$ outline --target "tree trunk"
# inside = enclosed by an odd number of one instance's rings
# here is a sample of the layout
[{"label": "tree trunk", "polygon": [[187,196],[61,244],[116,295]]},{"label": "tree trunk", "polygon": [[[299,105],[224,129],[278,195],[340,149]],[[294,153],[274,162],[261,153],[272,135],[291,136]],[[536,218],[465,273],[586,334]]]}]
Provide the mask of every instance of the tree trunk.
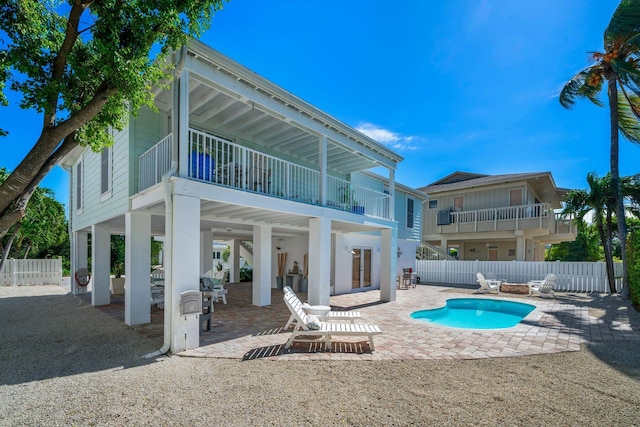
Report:
[{"label": "tree trunk", "polygon": [[[608,283],[611,294],[617,293],[615,282],[612,249],[612,237],[610,224],[608,227],[606,232],[602,219],[602,212],[596,209],[596,223],[604,251],[605,261]],[[608,224],[611,222],[609,217]]]},{"label": "tree trunk", "polygon": [[605,259],[607,270],[608,281],[611,294],[617,293],[617,290],[615,280],[615,274],[613,258],[613,236],[612,217],[612,213],[610,209],[607,209],[606,218],[606,237],[608,246],[605,250]]},{"label": "tree trunk", "polygon": [[13,243],[22,225],[22,223],[18,223],[20,224],[17,224],[13,232],[6,245],[3,249],[2,257],[0,260],[0,270],[1,272],[7,259]]},{"label": "tree trunk", "polygon": [[626,249],[627,231],[625,214],[622,194],[620,185],[619,166],[618,162],[619,158],[619,132],[618,109],[618,102],[617,81],[614,74],[607,76],[608,90],[608,96],[610,111],[610,136],[611,140],[610,155],[611,182],[616,204],[616,212],[618,228],[618,234],[621,246],[621,254],[623,274],[622,275],[622,296],[625,300],[630,298],[628,279],[626,256]]},{"label": "tree trunk", "polygon": [[14,195],[12,204],[0,214],[0,239],[4,237],[11,227],[24,217],[26,207],[34,190],[42,180],[60,160],[74,148],[79,144],[75,138],[75,131],[65,138],[63,142],[56,150],[53,154],[43,161],[40,168],[34,176],[31,182],[25,186],[22,192]]}]

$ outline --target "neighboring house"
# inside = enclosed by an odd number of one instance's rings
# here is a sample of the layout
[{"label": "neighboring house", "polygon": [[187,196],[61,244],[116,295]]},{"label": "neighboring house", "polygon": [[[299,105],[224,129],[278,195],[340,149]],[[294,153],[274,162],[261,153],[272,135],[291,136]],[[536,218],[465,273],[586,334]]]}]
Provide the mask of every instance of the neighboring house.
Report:
[{"label": "neighboring house", "polygon": [[[214,266],[213,241],[228,243],[231,249],[230,268],[231,282],[239,279],[240,246],[251,240],[253,279],[253,305],[271,305],[271,290],[277,284],[279,254],[287,253],[285,272],[291,269],[295,260],[303,270],[303,258],[308,254],[308,299],[311,304],[329,304],[330,292],[341,293],[364,289],[380,289],[381,301],[395,301],[397,264],[404,253],[414,262],[412,251],[420,242],[422,193],[395,184],[395,169],[403,157],[201,43],[193,40],[187,47],[171,55],[177,70],[170,89],[155,88],[156,112],[143,108],[124,130],[115,134],[115,144],[99,153],[79,147],[60,162],[70,173],[70,227],[72,234],[72,271],[85,267],[91,258],[92,305],[109,304],[109,241],[112,234],[125,234],[126,248],[125,322],[130,325],[150,322],[150,237],[162,238],[165,279],[165,336],[174,352],[199,346],[199,327],[196,315],[180,315],[181,294],[199,289],[199,277]],[[366,171],[373,168],[386,169],[387,178]],[[87,240],[91,234],[91,254]]]},{"label": "neighboring house", "polygon": [[563,219],[553,210],[561,208],[562,197],[568,190],[556,187],[550,172],[495,175],[485,175],[463,172],[456,172],[419,190],[430,195],[423,208],[422,240],[449,253],[456,253],[459,260],[532,261],[544,261],[545,245],[574,240],[578,231],[570,219]]}]

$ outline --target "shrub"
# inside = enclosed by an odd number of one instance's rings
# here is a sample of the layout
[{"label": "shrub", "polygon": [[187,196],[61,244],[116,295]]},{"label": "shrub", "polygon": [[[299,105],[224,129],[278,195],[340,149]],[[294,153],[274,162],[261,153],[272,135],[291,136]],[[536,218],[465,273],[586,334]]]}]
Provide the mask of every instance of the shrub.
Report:
[{"label": "shrub", "polygon": [[627,254],[628,274],[628,278],[631,301],[636,310],[640,311],[640,233],[637,232],[629,234],[629,238],[627,242]]}]

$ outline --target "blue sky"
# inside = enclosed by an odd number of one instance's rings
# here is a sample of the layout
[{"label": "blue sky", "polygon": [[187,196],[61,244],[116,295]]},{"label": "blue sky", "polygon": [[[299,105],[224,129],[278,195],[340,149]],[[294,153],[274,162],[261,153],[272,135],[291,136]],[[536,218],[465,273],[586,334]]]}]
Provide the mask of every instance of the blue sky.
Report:
[{"label": "blue sky", "polygon": [[[259,0],[231,0],[213,19],[212,27],[200,40],[347,124],[363,131],[406,157],[396,172],[397,181],[411,187],[423,187],[457,170],[488,174],[551,171],[558,187],[586,188],[586,173],[593,171],[603,176],[609,169],[609,134],[608,111],[584,100],[571,111],[562,109],[557,96],[565,81],[590,62],[588,52],[601,49],[603,32],[619,1],[615,0],[540,0],[533,2],[514,0],[399,0],[394,2],[373,0],[325,1],[280,0],[272,3]],[[16,102],[0,111],[1,127],[11,132],[7,138],[0,138],[0,166],[14,168],[37,138],[42,117],[19,109]],[[621,138],[620,171],[623,176],[640,172],[640,147]],[[58,167],[42,183],[55,191],[58,200],[68,203],[67,174]]]}]

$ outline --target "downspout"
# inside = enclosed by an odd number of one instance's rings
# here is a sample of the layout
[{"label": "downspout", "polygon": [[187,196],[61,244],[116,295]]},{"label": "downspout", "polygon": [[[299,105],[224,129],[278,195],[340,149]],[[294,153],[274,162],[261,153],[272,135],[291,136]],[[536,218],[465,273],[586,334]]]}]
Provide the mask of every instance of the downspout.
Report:
[{"label": "downspout", "polygon": [[[173,243],[172,239],[173,229],[173,202],[171,184],[169,180],[177,171],[178,167],[177,152],[177,137],[180,133],[176,131],[178,127],[172,127],[172,131],[174,135],[172,143],[172,153],[171,168],[162,176],[162,180],[164,191],[165,213],[165,244],[166,248],[163,249],[165,260],[168,259],[169,263],[165,263],[165,299],[164,322],[164,341],[161,348],[151,353],[144,355],[143,358],[152,358],[166,354],[170,349],[171,344],[172,318],[173,305],[172,298],[172,251]],[[174,73],[174,86],[184,67],[186,56],[187,48],[184,46],[180,48],[179,61]],[[174,110],[173,117],[177,122],[178,115]]]}]

